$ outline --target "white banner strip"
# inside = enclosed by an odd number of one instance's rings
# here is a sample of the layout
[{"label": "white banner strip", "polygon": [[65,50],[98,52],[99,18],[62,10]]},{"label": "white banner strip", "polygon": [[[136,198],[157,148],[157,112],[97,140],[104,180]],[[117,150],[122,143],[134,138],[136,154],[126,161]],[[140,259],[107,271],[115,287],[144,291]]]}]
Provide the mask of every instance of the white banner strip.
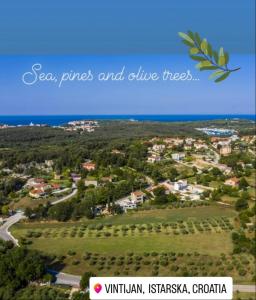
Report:
[{"label": "white banner strip", "polygon": [[166,299],[185,300],[227,300],[232,299],[233,285],[233,281],[231,277],[92,277],[90,280],[90,299],[95,300],[99,299],[106,300],[139,300],[143,299],[148,300],[152,299],[156,300],[158,299],[162,300]]}]

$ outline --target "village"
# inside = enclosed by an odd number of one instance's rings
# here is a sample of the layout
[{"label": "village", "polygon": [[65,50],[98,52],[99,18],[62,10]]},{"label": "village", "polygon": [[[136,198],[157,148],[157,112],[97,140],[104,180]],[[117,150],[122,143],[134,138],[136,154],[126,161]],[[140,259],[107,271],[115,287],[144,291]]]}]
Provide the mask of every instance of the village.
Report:
[{"label": "village", "polygon": [[98,129],[99,125],[98,121],[94,120],[73,120],[75,121],[71,121],[66,124],[56,126],[54,125],[51,126],[47,124],[33,124],[35,123],[31,122],[28,124],[11,125],[7,124],[0,124],[0,129],[7,129],[14,128],[19,127],[17,128],[24,127],[49,127],[58,128],[62,129],[66,131],[83,132],[94,132],[97,127]]},{"label": "village", "polygon": [[[183,202],[190,201],[203,201],[209,199],[209,194],[219,187],[219,182],[217,186],[202,181],[206,177],[205,172],[211,172],[211,170],[218,170],[218,174],[222,174],[222,184],[235,189],[239,188],[240,179],[234,173],[231,167],[222,162],[223,158],[227,157],[237,150],[239,150],[246,145],[249,151],[253,151],[255,140],[255,136],[239,138],[236,134],[229,136],[213,136],[209,139],[195,138],[166,137],[162,138],[156,137],[149,140],[141,140],[141,144],[148,145],[145,161],[152,168],[166,167],[170,166],[179,174],[179,170],[190,173],[183,176],[176,176],[172,178],[165,176],[165,178],[156,180],[145,174],[140,175],[143,184],[143,188],[135,189],[122,197],[114,200],[115,205],[119,206],[122,211],[125,212],[154,203],[155,195],[154,191],[159,188],[163,190],[166,195],[175,195],[176,199]],[[43,163],[32,162],[25,164],[18,164],[13,170],[3,167],[1,172],[11,178],[19,178],[23,180],[24,184],[19,193],[23,197],[28,197],[34,201],[42,199],[54,199],[68,194],[77,189],[79,182],[87,191],[100,189],[108,184],[117,185],[120,181],[116,175],[111,173],[104,177],[98,169],[97,163],[89,159],[80,164],[80,171],[66,170],[65,173],[59,173],[54,170],[54,160],[47,160]],[[90,126],[94,127],[98,126],[97,122],[91,121],[75,121],[68,124],[68,130],[89,130]],[[96,216],[105,215],[109,215],[110,211],[109,206],[113,204],[105,202],[104,204],[96,204],[94,210]],[[118,156],[123,156],[126,154],[117,149],[112,149],[111,155]],[[241,168],[248,170],[253,169],[252,164],[245,164],[241,162]],[[35,177],[28,174],[32,169],[44,175]]]}]

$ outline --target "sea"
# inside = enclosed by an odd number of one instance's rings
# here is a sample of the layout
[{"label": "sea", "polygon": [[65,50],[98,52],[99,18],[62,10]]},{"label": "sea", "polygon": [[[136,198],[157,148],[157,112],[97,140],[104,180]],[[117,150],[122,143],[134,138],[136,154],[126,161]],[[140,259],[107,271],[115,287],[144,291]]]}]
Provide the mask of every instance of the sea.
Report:
[{"label": "sea", "polygon": [[96,120],[100,121],[105,120],[122,120],[143,122],[183,122],[198,121],[221,120],[234,120],[243,119],[250,120],[255,122],[255,115],[233,115],[228,115],[8,115],[4,115],[0,116],[0,124],[12,125],[16,126],[20,125],[41,124],[52,126],[59,126],[75,120]]}]

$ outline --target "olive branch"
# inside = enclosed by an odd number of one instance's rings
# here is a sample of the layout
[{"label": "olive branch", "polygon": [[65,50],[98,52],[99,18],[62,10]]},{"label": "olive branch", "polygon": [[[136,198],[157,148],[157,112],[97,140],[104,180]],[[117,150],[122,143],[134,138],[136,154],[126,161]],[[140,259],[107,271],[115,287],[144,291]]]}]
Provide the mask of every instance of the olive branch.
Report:
[{"label": "olive branch", "polygon": [[211,45],[205,38],[202,40],[197,32],[195,33],[188,31],[187,34],[182,32],[178,33],[181,38],[183,43],[190,48],[189,50],[191,59],[200,62],[196,66],[200,71],[207,70],[217,70],[209,76],[209,79],[217,78],[214,81],[217,83],[222,81],[226,79],[231,73],[239,70],[241,68],[230,69],[228,68],[229,58],[229,54],[224,51],[223,47],[220,48],[218,52],[212,49]]}]

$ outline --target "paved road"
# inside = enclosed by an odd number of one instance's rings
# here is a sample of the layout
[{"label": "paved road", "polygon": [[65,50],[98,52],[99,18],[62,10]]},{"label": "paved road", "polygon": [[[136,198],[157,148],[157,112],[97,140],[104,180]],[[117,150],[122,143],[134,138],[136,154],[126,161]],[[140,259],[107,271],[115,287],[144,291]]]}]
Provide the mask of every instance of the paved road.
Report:
[{"label": "paved road", "polygon": [[[18,223],[21,219],[25,218],[25,216],[23,212],[18,212],[5,220],[5,223],[1,226],[0,227],[0,238],[6,241],[11,240],[17,247],[18,245],[18,240],[17,240],[13,237],[9,231],[9,228],[16,223]],[[61,198],[57,200],[52,202],[51,204],[54,205],[67,200],[74,196],[77,192],[77,191],[76,187],[72,192],[71,194],[64,196]]]},{"label": "paved road", "polygon": [[25,218],[24,214],[23,212],[19,212],[14,215],[8,218],[2,226],[0,226],[0,238],[6,241],[11,240],[17,247],[18,245],[18,240],[17,240],[13,237],[9,231],[9,228],[13,225],[18,222],[23,218]]},{"label": "paved road", "polygon": [[53,205],[60,203],[69,199],[73,197],[77,193],[77,189],[75,188],[72,192],[72,193],[62,197],[62,198],[59,199],[50,203]]},{"label": "paved road", "polygon": [[237,291],[247,293],[256,293],[256,286],[254,285],[234,285],[233,287],[233,291],[235,292]]}]

